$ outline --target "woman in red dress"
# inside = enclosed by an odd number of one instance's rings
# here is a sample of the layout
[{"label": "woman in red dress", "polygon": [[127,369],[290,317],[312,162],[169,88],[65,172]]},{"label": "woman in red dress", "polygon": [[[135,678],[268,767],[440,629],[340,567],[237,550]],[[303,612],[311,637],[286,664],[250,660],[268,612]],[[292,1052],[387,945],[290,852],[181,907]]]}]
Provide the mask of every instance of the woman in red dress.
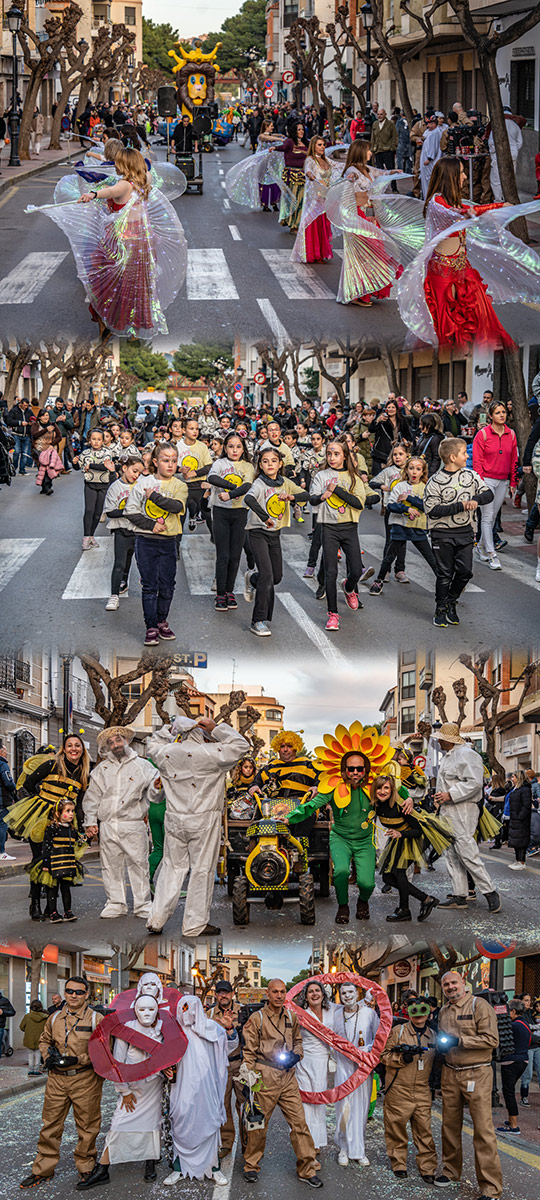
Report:
[{"label": "woman in red dress", "polygon": [[332,245],[331,226],[325,211],[327,192],[337,168],[326,158],[324,139],[315,135],[309,142],[307,155],[304,164],[305,186],[302,213],[298,232],[291,256],[292,260],[306,263],[315,262],[325,262],[332,259]]},{"label": "woman in red dress", "polygon": [[[466,227],[438,241],[428,262],[424,283],[425,298],[434,324],[439,345],[464,350],[470,349],[473,343],[491,349],[515,348],[515,344],[496,316],[486,285],[478,271],[472,267],[467,254]],[[500,204],[478,206],[463,201],[461,193],[466,177],[462,164],[458,158],[441,158],[433,169],[424,207],[426,222],[426,242],[440,234],[446,220],[449,227],[459,221],[460,216],[479,216],[492,209],[504,207]]]}]

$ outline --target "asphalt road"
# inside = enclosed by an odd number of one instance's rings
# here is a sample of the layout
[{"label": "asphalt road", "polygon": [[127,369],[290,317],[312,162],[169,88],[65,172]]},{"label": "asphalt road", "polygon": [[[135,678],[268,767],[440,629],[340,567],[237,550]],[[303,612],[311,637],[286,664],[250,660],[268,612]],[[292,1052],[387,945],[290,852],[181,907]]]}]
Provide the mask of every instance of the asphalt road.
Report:
[{"label": "asphalt road", "polygon": [[[376,875],[376,889],[370,899],[370,922],[355,920],[356,889],[350,885],[351,921],[347,927],[334,925],[337,903],[332,889],[329,899],[316,899],[316,922],[314,926],[301,926],[298,904],[287,898],[281,911],[268,911],[262,903],[251,903],[249,926],[234,927],[231,901],[224,886],[215,884],[210,920],[220,928],[224,937],[242,938],[241,928],[252,944],[305,942],[307,936],[325,939],[338,937],[365,943],[398,936],[426,943],[434,940],[455,945],[476,938],[495,936],[516,940],[520,945],[540,942],[540,859],[530,859],[527,872],[510,874],[509,863],[514,859],[508,851],[488,851],[481,855],[503,902],[500,914],[490,915],[483,896],[469,904],[466,913],[435,908],[426,922],[417,923],[418,901],[411,901],[413,920],[409,923],[390,924],[385,919],[397,906],[397,893],[382,894],[380,876]],[[87,865],[83,886],[72,890],[72,905],[78,921],[55,926],[31,921],[28,914],[28,879],[25,873],[0,878],[0,906],[3,932],[5,936],[90,948],[97,943],[129,944],[147,941],[146,922],[131,915],[116,919],[99,919],[105,899],[99,863],[92,862]],[[440,860],[434,872],[424,873],[416,879],[419,886],[442,901],[451,889],[446,869]],[[163,939],[180,937],[183,899],[164,929]]]},{"label": "asphalt road", "polygon": [[[366,1200],[390,1200],[427,1200],[435,1194],[433,1188],[423,1182],[417,1173],[411,1145],[409,1151],[409,1178],[405,1181],[395,1179],[390,1169],[385,1149],[381,1100],[367,1128],[366,1152],[371,1164],[365,1168],[352,1164],[346,1169],[338,1167],[333,1138],[335,1120],[333,1108],[328,1109],[329,1145],[321,1154],[321,1175],[326,1193],[330,1192],[336,1200],[355,1200],[360,1193]],[[277,1109],[269,1127],[266,1153],[256,1187],[243,1181],[242,1158],[236,1143],[231,1157],[224,1160],[222,1167],[229,1180],[228,1186],[214,1187],[211,1182],[182,1181],[171,1193],[191,1200],[228,1200],[231,1194],[238,1200],[247,1200],[255,1194],[263,1200],[271,1200],[285,1191],[290,1200],[299,1200],[306,1194],[295,1173],[295,1164],[285,1120]],[[0,1197],[11,1200],[16,1193],[20,1179],[29,1173],[40,1126],[43,1093],[40,1088],[0,1104],[4,1172]],[[540,1196],[540,1154],[537,1140],[515,1139],[500,1136],[497,1141],[503,1172],[505,1200],[535,1200]],[[142,1182],[143,1164],[121,1164],[110,1168],[111,1184],[95,1191],[91,1195],[113,1194],[120,1200],[132,1200],[143,1196],[153,1200],[163,1196],[163,1180],[169,1170],[163,1159],[158,1165],[158,1180],[153,1183]],[[77,1139],[71,1114],[66,1123],[60,1162],[52,1182],[41,1185],[39,1193],[46,1200],[65,1200],[72,1196],[77,1177],[71,1155]],[[449,1193],[458,1200],[473,1200],[477,1193],[474,1169],[471,1126],[466,1121],[463,1133],[463,1172],[461,1185]],[[99,1154],[114,1106],[113,1086],[106,1082],[102,1102],[103,1131],[98,1140]],[[432,1123],[436,1145],[440,1149],[441,1116],[438,1102],[433,1109]],[[501,1119],[504,1109],[494,1109],[495,1122]]]},{"label": "asphalt road", "polygon": [[[367,587],[360,588],[364,609],[354,614],[347,609],[340,590],[339,605],[341,626],[338,634],[325,634],[326,605],[315,598],[316,580],[303,579],[309,548],[310,517],[283,533],[284,577],[277,591],[272,637],[255,639],[249,632],[252,610],[242,596],[244,558],[237,583],[238,610],[217,615],[211,588],[215,564],[214,551],[204,524],[184,536],[170,623],[177,634],[177,650],[195,649],[229,660],[257,655],[262,665],[286,658],[292,666],[312,662],[317,670],[327,665],[342,673],[353,671],[356,656],[367,653],[388,655],[399,645],[411,647],[423,644],[447,648],[457,656],[462,650],[504,644],[528,645],[538,622],[539,584],[535,584],[536,548],[523,542],[524,515],[507,505],[503,508],[503,526],[510,543],[501,555],[502,571],[492,573],[483,562],[475,565],[475,575],[460,604],[460,627],[433,628],[434,597],[432,572],[411,546],[407,553],[408,586],[389,581],[382,596],[369,596]],[[60,645],[64,651],[121,648],[127,656],[139,652],[144,634],[136,565],[132,565],[129,596],[116,612],[104,612],[109,594],[113,544],[104,524],[98,526],[99,549],[81,552],[83,485],[79,472],[57,479],[52,497],[40,496],[33,469],[26,477],[17,477],[10,488],[0,490],[0,593],[1,597],[0,648],[12,649],[31,639],[45,647]],[[378,570],[383,551],[383,522],[376,509],[363,513],[359,529],[365,564]]]},{"label": "asphalt road", "polygon": [[[341,262],[339,238],[333,262],[311,266],[290,263],[293,236],[277,224],[277,213],[251,212],[227,200],[224,178],[227,169],[246,154],[239,146],[230,146],[203,158],[204,195],[190,192],[174,202],[188,241],[189,257],[187,280],[166,315],[170,334],[163,339],[163,349],[185,342],[235,338],[240,330],[245,338],[257,341],[351,339],[364,342],[366,346],[380,344],[381,336],[390,344],[402,347],[406,333],[394,301],[385,301],[366,311],[335,303]],[[94,339],[96,327],[90,321],[68,242],[61,230],[42,213],[25,214],[25,206],[51,203],[56,181],[70,169],[67,163],[15,184],[0,200],[0,325],[4,337],[52,339],[60,334]],[[497,310],[508,330],[520,342],[535,341],[539,315],[532,306],[514,305]]]}]

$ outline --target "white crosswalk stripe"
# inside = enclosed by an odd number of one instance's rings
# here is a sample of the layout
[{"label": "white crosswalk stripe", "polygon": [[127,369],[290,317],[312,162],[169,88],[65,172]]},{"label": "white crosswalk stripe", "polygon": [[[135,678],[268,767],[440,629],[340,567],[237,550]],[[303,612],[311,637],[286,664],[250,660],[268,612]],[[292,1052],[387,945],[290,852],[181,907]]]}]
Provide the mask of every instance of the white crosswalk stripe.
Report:
[{"label": "white crosswalk stripe", "polygon": [[211,596],[211,585],[215,575],[215,548],[206,536],[191,535],[187,534],[182,538],[181,549],[181,555],[189,589],[191,595]]},{"label": "white crosswalk stripe", "polygon": [[38,252],[27,254],[20,263],[0,281],[0,305],[28,304],[34,301],[57,269],[67,256],[69,252]]},{"label": "white crosswalk stripe", "polygon": [[[434,575],[430,568],[412,546],[408,546],[406,560],[406,573],[410,580],[422,588],[434,595]],[[362,549],[380,565],[383,556],[384,542],[384,535],[363,533],[360,527],[360,541]],[[467,592],[483,593],[485,589],[471,582],[466,588]]]},{"label": "white crosswalk stripe", "polygon": [[1,538],[0,543],[0,591],[6,586],[45,540],[44,538]]},{"label": "white crosswalk stripe", "polygon": [[326,660],[334,666],[349,667],[350,665],[345,657],[337,648],[319,625],[311,619],[291,593],[282,592],[278,590],[276,594],[278,599],[303,632]]},{"label": "white crosswalk stripe", "polygon": [[93,548],[82,553],[78,563],[74,570],[62,595],[62,600],[73,600],[104,599],[110,596],[111,573],[114,560],[114,543],[112,537],[98,537],[99,549]]},{"label": "white crosswalk stripe", "polygon": [[[531,587],[540,592],[540,583],[536,582],[535,577],[537,558],[531,555],[529,569],[523,560],[508,554],[506,549],[497,555],[501,564],[502,573],[511,578],[515,582]],[[479,562],[476,558],[475,565],[475,572],[478,576],[483,577],[491,574],[490,570],[485,563]]]},{"label": "white crosswalk stripe", "polygon": [[316,270],[308,265],[291,261],[291,251],[287,249],[273,249],[260,251],[288,299],[295,300],[317,300],[326,299],[335,300],[334,292],[330,290],[320,277]]},{"label": "white crosswalk stripe", "polygon": [[222,249],[218,248],[188,249],[187,279],[186,283],[188,300],[239,300],[239,295]]}]

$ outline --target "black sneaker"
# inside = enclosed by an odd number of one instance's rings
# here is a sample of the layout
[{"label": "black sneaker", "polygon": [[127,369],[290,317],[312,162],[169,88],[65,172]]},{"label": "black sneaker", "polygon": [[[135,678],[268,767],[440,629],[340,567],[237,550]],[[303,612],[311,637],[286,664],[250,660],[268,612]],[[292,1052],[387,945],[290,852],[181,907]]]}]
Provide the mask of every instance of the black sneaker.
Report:
[{"label": "black sneaker", "polygon": [[386,916],[386,921],[395,923],[404,922],[410,922],[412,919],[412,915],[409,909],[401,909],[397,908],[393,913]]},{"label": "black sneaker", "polygon": [[215,611],[228,611],[228,605],[226,596],[222,595],[222,596],[217,595],[215,601]]},{"label": "black sneaker", "polygon": [[497,891],[493,891],[485,895],[485,900],[486,898],[488,904],[489,912],[495,914],[499,912],[502,908],[500,897]]},{"label": "black sneaker", "polygon": [[74,914],[72,910],[68,910],[64,913],[63,920],[66,922],[72,922],[78,919]]},{"label": "black sneaker", "polygon": [[320,1188],[323,1186],[323,1182],[317,1174],[316,1174],[308,1178],[298,1177],[299,1181],[303,1182],[307,1184],[313,1188]]},{"label": "black sneaker", "polygon": [[448,601],[446,611],[446,616],[447,624],[452,625],[456,625],[460,624],[455,601]]},{"label": "black sneaker", "polygon": [[124,595],[124,596],[128,594],[128,581],[122,581],[119,588],[119,595]]},{"label": "black sneaker", "polygon": [[50,919],[51,923],[62,923],[63,919],[61,915],[57,912],[53,912],[50,916]]},{"label": "black sneaker", "polygon": [[408,1177],[408,1174],[406,1170],[394,1170],[393,1173],[396,1178],[403,1179]]},{"label": "black sneaker", "polygon": [[235,597],[233,593],[227,593],[226,596],[227,605],[229,610],[233,610],[239,608]]},{"label": "black sneaker", "polygon": [[320,600],[324,599],[325,595],[325,586],[326,585],[322,584],[317,587],[315,595],[316,599]]},{"label": "black sneaker", "polygon": [[434,1184],[434,1175],[424,1174],[420,1175],[424,1181],[430,1184]]},{"label": "black sneaker", "polygon": [[54,1176],[42,1177],[32,1174],[22,1180],[19,1186],[24,1189],[35,1187],[53,1178]]},{"label": "black sneaker", "polygon": [[450,895],[446,900],[440,903],[439,907],[447,909],[458,909],[467,910],[467,897],[463,896]]},{"label": "black sneaker", "polygon": [[417,920],[420,922],[426,921],[433,909],[439,905],[439,901],[437,898],[428,896],[422,903]]},{"label": "black sneaker", "polygon": [[433,618],[433,625],[437,627],[446,627],[448,623],[447,618],[446,608],[444,609],[437,609],[435,614]]},{"label": "black sneaker", "polygon": [[532,544],[534,537],[534,531],[526,527],[523,534],[524,539],[527,543]]},{"label": "black sneaker", "polygon": [[252,1183],[256,1183],[258,1180],[258,1172],[254,1171],[243,1171],[243,1177],[246,1182]]},{"label": "black sneaker", "polygon": [[195,532],[196,528],[196,523],[195,519],[191,518],[190,520],[189,518],[188,526],[189,532]]}]

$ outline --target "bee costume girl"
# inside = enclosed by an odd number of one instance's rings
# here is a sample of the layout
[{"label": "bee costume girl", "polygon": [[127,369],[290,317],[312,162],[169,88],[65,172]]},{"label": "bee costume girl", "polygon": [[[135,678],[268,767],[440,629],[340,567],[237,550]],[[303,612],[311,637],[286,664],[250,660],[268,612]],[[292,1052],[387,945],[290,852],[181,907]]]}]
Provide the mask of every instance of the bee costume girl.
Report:
[{"label": "bee costume girl", "polygon": [[407,790],[401,785],[400,768],[395,760],[386,766],[372,784],[371,797],[376,816],[388,836],[378,862],[385,883],[397,889],[399,896],[399,905],[395,912],[387,916],[387,921],[411,921],[410,896],[419,900],[421,905],[418,920],[425,921],[433,909],[439,901],[415,886],[407,877],[407,868],[413,864],[426,864],[425,852],[431,846],[440,856],[454,841],[451,827],[444,821],[419,807],[403,808],[403,802],[409,799]]},{"label": "bee costume girl", "polygon": [[288,818],[290,826],[304,820],[326,804],[330,805],[334,821],[330,836],[330,849],[333,867],[333,881],[339,906],[335,920],[337,924],[347,924],[349,920],[348,885],[351,861],[354,860],[359,892],[356,913],[357,919],[370,919],[368,902],[374,888],[376,855],[374,831],[375,810],[367,789],[369,782],[389,764],[394,752],[388,737],[379,734],[375,727],[365,728],[356,720],[349,729],[339,724],[333,735],[324,735],[324,745],[316,748],[314,765],[321,771],[317,795],[292,811]]},{"label": "bee costume girl", "polygon": [[[25,777],[24,786],[29,795],[12,805],[6,818],[6,822],[13,836],[27,840],[32,850],[32,863],[28,866],[31,880],[30,893],[31,897],[30,916],[35,920],[40,920],[42,915],[40,907],[41,883],[32,878],[32,871],[42,856],[42,843],[50,817],[59,802],[69,800],[74,801],[77,826],[79,830],[83,827],[82,801],[88,782],[90,762],[86,748],[78,735],[69,734],[64,738],[62,746],[56,755],[51,754],[33,771]],[[70,761],[66,754],[67,742],[79,742],[80,754],[78,761]]]}]

